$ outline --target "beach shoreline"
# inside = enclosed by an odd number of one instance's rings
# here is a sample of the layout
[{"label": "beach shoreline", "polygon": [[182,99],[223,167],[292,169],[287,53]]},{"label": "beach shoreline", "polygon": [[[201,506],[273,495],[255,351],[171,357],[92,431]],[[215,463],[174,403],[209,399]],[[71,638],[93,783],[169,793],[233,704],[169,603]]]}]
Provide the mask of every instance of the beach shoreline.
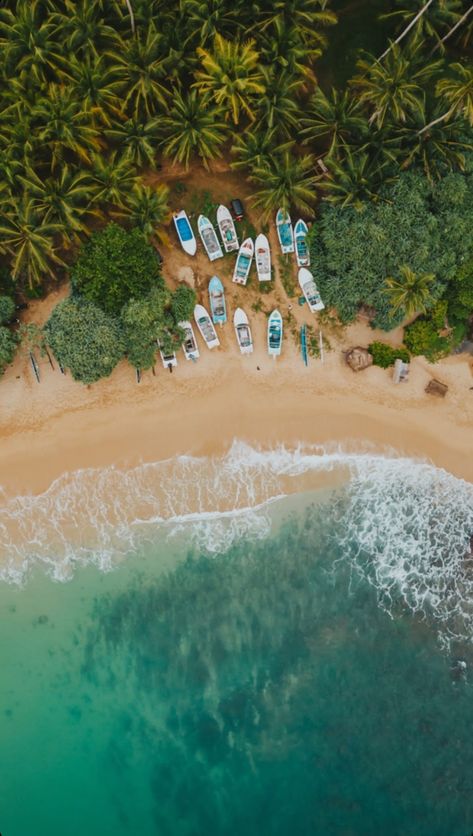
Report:
[{"label": "beach shoreline", "polygon": [[[470,357],[459,355],[432,366],[422,358],[413,359],[409,382],[394,386],[391,371],[373,367],[355,374],[343,363],[343,346],[366,343],[372,331],[361,322],[344,332],[343,345],[335,343],[323,362],[312,359],[306,369],[294,343],[287,338],[282,357],[275,362],[265,354],[265,317],[261,314],[252,318],[256,351],[250,358],[239,355],[230,325],[221,330],[221,348],[210,353],[203,347],[198,363],[185,362],[182,354],[172,376],[162,366],[144,374],[138,385],[132,368],[123,361],[108,379],[86,388],[41,359],[41,384],[35,382],[27,357],[20,355],[1,381],[0,422],[0,485],[6,496],[41,493],[62,474],[88,468],[118,467],[128,469],[145,462],[161,461],[179,455],[209,456],[222,455],[236,439],[267,449],[282,443],[291,448],[299,444],[336,445],[351,451],[368,449],[427,460],[460,478],[473,482],[473,399]],[[424,394],[425,384],[435,376],[449,385],[447,397],[443,400]]]}]

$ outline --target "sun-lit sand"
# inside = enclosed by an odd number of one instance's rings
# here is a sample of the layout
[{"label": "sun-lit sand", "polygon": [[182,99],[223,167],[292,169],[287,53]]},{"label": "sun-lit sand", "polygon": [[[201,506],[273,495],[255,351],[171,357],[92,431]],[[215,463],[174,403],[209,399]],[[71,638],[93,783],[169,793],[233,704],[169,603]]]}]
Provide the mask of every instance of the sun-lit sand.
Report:
[{"label": "sun-lit sand", "polygon": [[[138,386],[133,369],[123,361],[110,378],[88,388],[76,383],[43,358],[40,363],[41,383],[36,383],[27,357],[21,353],[0,382],[0,483],[8,494],[43,491],[62,472],[113,464],[130,467],[144,461],[154,461],[185,453],[204,455],[222,452],[236,438],[263,445],[336,442],[348,446],[370,443],[380,450],[389,447],[407,455],[425,458],[467,480],[473,481],[473,377],[468,357],[463,355],[442,361],[434,367],[421,358],[413,360],[409,382],[394,386],[391,371],[373,368],[354,374],[344,363],[342,349],[355,344],[365,345],[378,335],[361,322],[338,335],[328,335],[333,349],[325,354],[324,362],[312,359],[306,369],[293,338],[287,332],[282,355],[277,361],[267,357],[265,340],[266,316],[247,307],[253,329],[255,354],[243,358],[238,351],[231,323],[220,330],[221,348],[210,352],[200,342],[201,358],[197,363],[187,362],[180,351],[178,367],[172,375],[158,364],[155,375],[147,371]],[[41,323],[64,291],[30,307],[29,318]],[[443,401],[423,393],[432,375],[450,386]],[[235,288],[226,282],[230,311],[243,299],[246,289]],[[300,321],[311,321],[309,311],[294,305],[291,312]],[[280,308],[287,315],[287,302]]]}]

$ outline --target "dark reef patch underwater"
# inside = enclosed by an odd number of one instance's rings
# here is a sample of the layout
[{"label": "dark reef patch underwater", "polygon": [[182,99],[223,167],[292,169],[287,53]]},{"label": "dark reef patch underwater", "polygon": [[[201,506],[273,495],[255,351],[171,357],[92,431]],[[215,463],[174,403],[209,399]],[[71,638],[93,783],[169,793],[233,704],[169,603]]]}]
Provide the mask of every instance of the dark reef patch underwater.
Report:
[{"label": "dark reef patch underwater", "polygon": [[[92,566],[79,569],[71,583],[56,584],[38,570],[21,589],[4,584],[0,589],[1,646],[0,715],[0,830],[3,836],[126,836],[271,836],[317,834],[333,836],[468,836],[473,830],[473,651],[468,642],[439,640],[439,623],[449,637],[456,623],[450,606],[448,623],[435,617],[433,594],[426,592],[423,611],[411,605],[402,583],[396,598],[394,584],[380,585],[379,569],[355,536],[353,513],[366,534],[366,522],[352,486],[319,498],[307,493],[271,505],[272,533],[259,539],[240,538],[225,553],[210,556],[189,546],[189,541],[160,539],[107,574]],[[414,525],[405,538],[422,536]],[[435,532],[433,515],[426,531]],[[462,521],[469,524],[471,506]],[[379,528],[378,541],[388,536]]]}]

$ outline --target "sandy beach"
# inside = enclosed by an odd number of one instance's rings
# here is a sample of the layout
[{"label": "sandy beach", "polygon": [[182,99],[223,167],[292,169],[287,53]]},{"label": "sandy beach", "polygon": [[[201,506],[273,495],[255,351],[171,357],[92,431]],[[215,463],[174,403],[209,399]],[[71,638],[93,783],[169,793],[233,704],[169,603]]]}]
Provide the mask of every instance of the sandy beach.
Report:
[{"label": "sandy beach", "polygon": [[[20,354],[1,380],[0,417],[0,484],[7,495],[43,492],[61,474],[83,468],[115,465],[127,468],[181,454],[208,455],[222,453],[236,438],[267,447],[277,444],[314,443],[324,445],[336,443],[351,449],[370,444],[381,451],[387,448],[409,456],[424,458],[466,480],[473,482],[473,379],[470,357],[463,355],[449,358],[433,366],[420,357],[412,362],[409,382],[394,386],[391,371],[373,367],[355,374],[344,363],[343,350],[352,345],[365,345],[380,335],[361,322],[329,337],[332,349],[325,353],[324,362],[314,359],[305,368],[294,340],[287,334],[282,355],[276,362],[265,354],[265,313],[251,313],[256,353],[249,357],[240,356],[230,322],[220,331],[221,347],[210,353],[200,342],[201,358],[197,363],[186,362],[180,352],[178,368],[171,374],[157,364],[155,375],[147,371],[138,385],[132,368],[123,361],[108,379],[89,387],[81,386],[42,357],[40,364],[41,384],[36,382],[27,357]],[[37,322],[43,321],[64,291],[31,306],[28,317]],[[432,376],[450,386],[444,401],[423,392]],[[308,321],[309,313],[300,309],[292,312],[298,321]],[[233,306],[246,291],[237,288],[230,298]]]}]

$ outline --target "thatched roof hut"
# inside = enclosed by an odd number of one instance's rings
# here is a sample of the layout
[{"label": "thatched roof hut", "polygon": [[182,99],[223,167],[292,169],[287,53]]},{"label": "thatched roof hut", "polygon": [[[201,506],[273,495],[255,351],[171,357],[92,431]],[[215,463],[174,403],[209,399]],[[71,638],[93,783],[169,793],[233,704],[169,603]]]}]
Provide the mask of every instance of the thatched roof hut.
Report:
[{"label": "thatched roof hut", "polygon": [[426,393],[439,397],[445,397],[448,390],[448,386],[435,379],[431,379],[425,389]]},{"label": "thatched roof hut", "polygon": [[357,346],[351,349],[345,353],[345,360],[352,370],[356,372],[367,368],[373,364],[373,358],[369,351],[365,348]]}]

